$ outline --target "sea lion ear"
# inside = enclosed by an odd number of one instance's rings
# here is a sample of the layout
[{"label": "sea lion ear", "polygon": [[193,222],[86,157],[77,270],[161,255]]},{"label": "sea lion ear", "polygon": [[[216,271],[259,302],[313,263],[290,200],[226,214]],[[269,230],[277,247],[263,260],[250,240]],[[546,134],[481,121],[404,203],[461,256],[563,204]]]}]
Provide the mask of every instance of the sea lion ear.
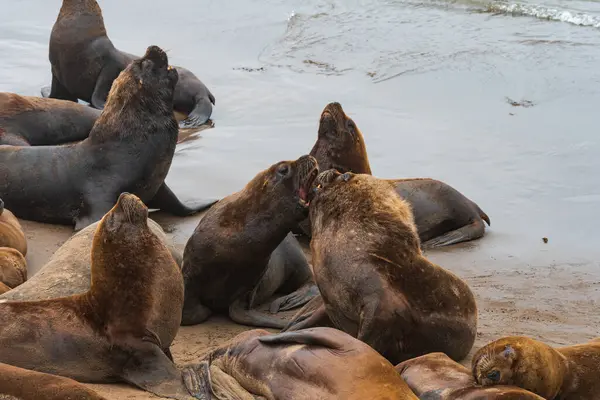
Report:
[{"label": "sea lion ear", "polygon": [[512,360],[516,359],[516,353],[514,349],[509,345],[506,345],[502,354],[505,359],[513,361]]}]

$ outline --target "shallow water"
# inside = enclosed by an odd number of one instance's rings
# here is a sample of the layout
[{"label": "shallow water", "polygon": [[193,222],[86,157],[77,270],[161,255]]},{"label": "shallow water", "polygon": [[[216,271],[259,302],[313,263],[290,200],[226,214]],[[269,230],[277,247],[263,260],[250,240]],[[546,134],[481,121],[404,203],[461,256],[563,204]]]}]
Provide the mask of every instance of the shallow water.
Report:
[{"label": "shallow water", "polygon": [[[216,126],[179,145],[167,182],[184,201],[199,197],[221,197],[239,189],[260,170],[281,159],[292,159],[309,152],[315,140],[319,114],[327,102],[339,100],[364,133],[374,174],[385,178],[427,176],[444,180],[478,203],[493,222],[484,239],[454,251],[466,260],[500,259],[499,267],[525,268],[529,265],[576,264],[576,268],[600,274],[597,226],[600,202],[598,111],[600,104],[600,1],[543,0],[517,3],[494,1],[353,0],[261,1],[251,0],[207,1],[177,0],[152,4],[144,0],[100,1],[109,35],[118,48],[141,55],[150,43],[167,49],[172,63],[192,69],[210,88],[217,98],[213,116]],[[0,90],[35,96],[51,80],[47,52],[48,38],[61,3],[57,0],[2,0],[0,19]],[[192,222],[178,220],[179,241],[185,242],[194,226]],[[512,107],[508,100],[533,102],[533,107]]]}]

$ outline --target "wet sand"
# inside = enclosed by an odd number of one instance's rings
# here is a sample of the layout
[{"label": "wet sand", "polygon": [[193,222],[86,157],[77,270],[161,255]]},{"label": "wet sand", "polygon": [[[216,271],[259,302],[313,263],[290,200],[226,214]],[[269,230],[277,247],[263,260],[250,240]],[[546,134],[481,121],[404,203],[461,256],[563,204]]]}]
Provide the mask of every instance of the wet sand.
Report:
[{"label": "wet sand", "polygon": [[[552,345],[566,345],[584,342],[600,335],[600,315],[597,311],[600,300],[600,263],[561,261],[556,248],[551,239],[545,244],[540,236],[539,242],[530,243],[527,255],[512,254],[505,250],[506,246],[494,244],[507,239],[489,229],[486,236],[480,240],[427,252],[430,259],[465,279],[475,293],[479,310],[479,324],[477,340],[469,357],[462,362],[470,366],[470,357],[478,348],[502,336],[513,335],[527,335],[541,340]],[[201,325],[181,328],[172,348],[172,353],[177,364],[195,363],[207,352],[243,331],[251,328],[235,324],[226,318],[218,316]],[[22,221],[30,246],[28,258],[30,274],[38,270],[51,255],[71,234],[71,229]],[[150,214],[168,233],[176,245],[182,249],[201,217],[175,218],[158,212]],[[125,385],[88,385],[108,398],[117,400],[157,398],[150,394]]]}]

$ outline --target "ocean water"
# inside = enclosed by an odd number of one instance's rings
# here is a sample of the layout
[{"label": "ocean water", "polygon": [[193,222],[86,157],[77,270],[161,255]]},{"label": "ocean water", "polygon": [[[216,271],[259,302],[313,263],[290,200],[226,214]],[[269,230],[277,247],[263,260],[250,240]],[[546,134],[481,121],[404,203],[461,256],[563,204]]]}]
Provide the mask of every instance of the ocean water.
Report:
[{"label": "ocean water", "polygon": [[[513,267],[549,263],[576,263],[586,269],[598,270],[600,206],[600,1],[544,0],[521,1],[437,0],[260,0],[176,0],[153,3],[143,0],[99,0],[111,40],[122,50],[142,55],[147,45],[156,44],[167,50],[172,63],[193,70],[216,95],[215,127],[179,145],[167,182],[184,201],[200,197],[222,197],[240,189],[255,173],[282,159],[292,159],[309,152],[315,140],[321,110],[330,101],[339,101],[364,133],[374,175],[389,178],[429,176],[446,181],[479,204],[493,222],[485,238],[461,248],[481,259],[502,257]],[[54,0],[1,0],[0,27],[0,90],[35,96],[51,79],[47,52],[49,35],[62,1]],[[531,102],[531,107],[513,106],[512,102]]]}]

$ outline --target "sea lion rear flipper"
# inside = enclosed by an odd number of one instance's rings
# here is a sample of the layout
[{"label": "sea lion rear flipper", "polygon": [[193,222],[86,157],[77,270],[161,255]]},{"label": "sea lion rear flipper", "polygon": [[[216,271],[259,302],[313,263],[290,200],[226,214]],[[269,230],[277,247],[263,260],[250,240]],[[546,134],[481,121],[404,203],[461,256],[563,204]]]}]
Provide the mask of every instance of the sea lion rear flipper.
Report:
[{"label": "sea lion rear flipper", "polygon": [[212,107],[211,103],[214,98],[212,100],[205,97],[200,97],[202,98],[197,98],[194,107],[186,119],[180,121],[179,126],[182,129],[195,128],[199,127],[207,122],[212,114]]},{"label": "sea lion rear flipper", "polygon": [[286,321],[271,316],[254,309],[247,308],[247,301],[237,299],[229,306],[229,317],[235,322],[239,324],[258,327],[281,329],[286,326]]},{"label": "sea lion rear flipper", "polygon": [[[131,351],[130,358],[124,366],[121,374],[121,378],[130,383],[140,388],[159,396],[181,400],[189,400],[193,398],[184,384],[182,374],[159,347],[151,343],[145,343]],[[199,399],[210,399],[210,397],[195,397]]]},{"label": "sea lion rear flipper", "polygon": [[477,219],[472,223],[429,240],[421,245],[423,249],[425,249],[445,246],[458,243],[477,239],[483,236],[485,231],[485,227],[483,222],[481,219]]},{"label": "sea lion rear flipper", "polygon": [[188,216],[207,209],[213,205],[219,200],[204,200],[193,206],[189,207],[183,204],[170,189],[167,185],[163,182],[154,197],[147,204],[148,208],[155,208],[172,214],[176,216],[183,217]]},{"label": "sea lion rear flipper", "polygon": [[342,349],[347,343],[347,341],[340,340],[338,336],[333,336],[326,330],[304,329],[305,330],[291,332],[287,332],[271,335],[267,335],[258,337],[258,340],[263,343],[274,344],[301,344],[319,346],[335,349]]},{"label": "sea lion rear flipper", "polygon": [[312,282],[301,287],[295,291],[285,296],[280,297],[276,299],[271,303],[270,310],[271,313],[276,313],[280,311],[287,311],[304,305],[320,294],[318,287]]},{"label": "sea lion rear flipper", "polygon": [[291,320],[282,331],[284,332],[289,331],[295,331],[308,328],[317,327],[334,327],[326,311],[321,295],[317,295],[312,299],[300,310],[293,316]]}]

